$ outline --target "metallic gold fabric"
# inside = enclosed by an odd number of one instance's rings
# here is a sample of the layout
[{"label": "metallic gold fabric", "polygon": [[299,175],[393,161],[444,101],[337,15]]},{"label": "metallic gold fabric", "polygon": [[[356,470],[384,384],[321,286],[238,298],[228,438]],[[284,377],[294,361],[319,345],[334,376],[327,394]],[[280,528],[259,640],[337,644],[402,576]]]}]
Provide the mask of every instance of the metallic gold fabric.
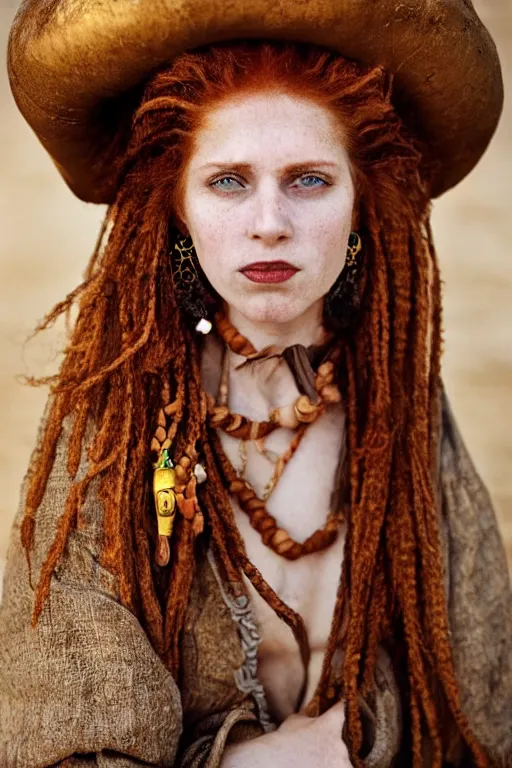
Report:
[{"label": "metallic gold fabric", "polygon": [[430,157],[437,165],[431,196],[436,196],[458,183],[477,163],[495,130],[502,108],[503,92],[500,65],[494,43],[473,9],[472,0],[408,0],[407,4],[388,0],[277,0],[241,0],[231,3],[220,0],[24,0],[11,30],[8,59],[11,86],[18,106],[73,191],[84,200],[100,203],[111,202],[115,196],[116,160],[123,149],[136,94],[134,88],[149,77],[153,71],[183,51],[214,42],[244,38],[288,39],[325,46],[361,63],[384,66],[395,75],[395,100],[402,114],[428,144]]}]

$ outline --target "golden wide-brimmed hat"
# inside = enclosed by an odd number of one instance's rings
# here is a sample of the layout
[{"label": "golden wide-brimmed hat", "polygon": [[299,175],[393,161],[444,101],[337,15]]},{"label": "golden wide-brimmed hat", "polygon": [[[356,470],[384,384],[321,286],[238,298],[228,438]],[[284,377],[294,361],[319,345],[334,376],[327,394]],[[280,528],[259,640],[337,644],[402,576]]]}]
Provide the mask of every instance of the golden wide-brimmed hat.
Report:
[{"label": "golden wide-brimmed hat", "polygon": [[438,163],[430,194],[435,197],[457,184],[477,163],[494,133],[502,110],[503,88],[499,59],[493,41],[473,9],[471,0],[327,0],[113,0],[24,0],[14,21],[9,40],[8,63],[11,86],[17,104],[74,193],[86,202],[107,203],[114,200],[116,179],[113,151],[123,145],[121,133],[129,130],[134,89],[179,53],[209,44],[245,38],[290,40],[321,45],[363,64],[382,65],[393,74],[397,109],[428,145],[429,159]]}]

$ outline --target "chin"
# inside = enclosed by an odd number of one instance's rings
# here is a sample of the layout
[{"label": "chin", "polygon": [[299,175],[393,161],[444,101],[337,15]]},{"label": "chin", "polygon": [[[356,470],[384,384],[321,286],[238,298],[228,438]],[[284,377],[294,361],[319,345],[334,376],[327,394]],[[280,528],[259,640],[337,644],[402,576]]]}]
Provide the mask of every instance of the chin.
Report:
[{"label": "chin", "polygon": [[253,323],[267,323],[286,324],[294,321],[304,313],[311,306],[301,301],[290,301],[289,297],[279,296],[270,296],[266,297],[251,297],[242,302],[238,301],[233,303],[240,313]]}]

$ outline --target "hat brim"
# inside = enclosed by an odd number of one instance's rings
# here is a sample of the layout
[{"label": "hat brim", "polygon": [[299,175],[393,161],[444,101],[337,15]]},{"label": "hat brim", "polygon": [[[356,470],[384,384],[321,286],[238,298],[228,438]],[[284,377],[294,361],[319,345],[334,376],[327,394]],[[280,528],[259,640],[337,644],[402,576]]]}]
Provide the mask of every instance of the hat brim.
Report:
[{"label": "hat brim", "polygon": [[468,0],[348,0],[235,0],[114,0],[25,0],[13,23],[9,40],[8,64],[11,87],[20,110],[54,160],[65,181],[80,199],[97,203],[112,203],[116,192],[116,157],[125,143],[137,88],[158,68],[186,50],[213,43],[246,38],[291,40],[322,45],[363,64],[382,65],[394,75],[394,100],[403,118],[428,145],[428,162],[435,161],[436,169],[430,193],[434,198],[455,185],[476,165],[493,135],[503,107],[503,87],[500,64],[495,44]]}]

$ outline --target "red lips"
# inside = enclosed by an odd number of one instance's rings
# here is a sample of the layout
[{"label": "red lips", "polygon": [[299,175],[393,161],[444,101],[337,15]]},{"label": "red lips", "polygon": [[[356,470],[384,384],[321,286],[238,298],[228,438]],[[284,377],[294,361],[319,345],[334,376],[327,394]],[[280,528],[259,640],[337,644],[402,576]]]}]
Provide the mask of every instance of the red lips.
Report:
[{"label": "red lips", "polygon": [[255,262],[240,270],[250,281],[261,283],[278,283],[287,281],[299,270],[295,267],[287,262],[283,261],[275,261],[271,262]]}]

